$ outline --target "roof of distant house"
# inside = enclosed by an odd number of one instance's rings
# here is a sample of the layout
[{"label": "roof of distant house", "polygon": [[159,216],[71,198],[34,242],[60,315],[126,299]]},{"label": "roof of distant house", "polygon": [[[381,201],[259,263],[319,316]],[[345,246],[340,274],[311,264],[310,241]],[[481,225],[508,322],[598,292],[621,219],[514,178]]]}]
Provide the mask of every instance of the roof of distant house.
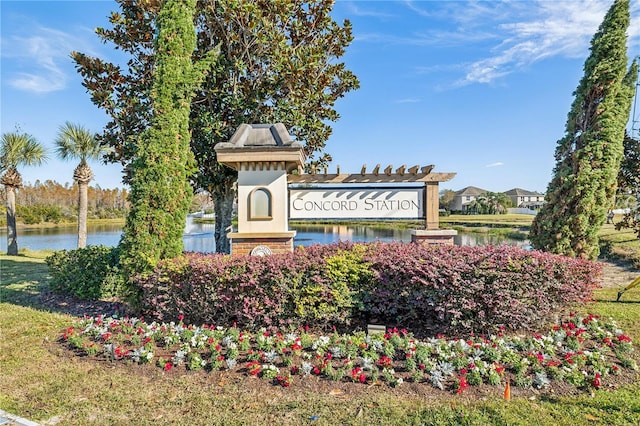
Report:
[{"label": "roof of distant house", "polygon": [[513,189],[506,191],[505,192],[506,195],[513,196],[543,196],[544,194],[538,192],[525,190],[520,188],[513,188]]},{"label": "roof of distant house", "polygon": [[468,186],[456,192],[456,195],[463,196],[476,196],[487,193],[488,192],[487,190],[472,186]]}]

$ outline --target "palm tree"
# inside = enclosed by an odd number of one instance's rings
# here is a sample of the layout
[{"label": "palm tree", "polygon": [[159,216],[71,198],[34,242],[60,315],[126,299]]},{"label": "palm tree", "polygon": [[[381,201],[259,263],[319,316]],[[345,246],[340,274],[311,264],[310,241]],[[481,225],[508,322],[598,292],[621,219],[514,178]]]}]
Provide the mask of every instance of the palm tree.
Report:
[{"label": "palm tree", "polygon": [[82,248],[86,247],[87,231],[88,189],[89,182],[93,179],[94,175],[87,161],[100,159],[101,155],[107,152],[109,149],[101,145],[90,131],[81,126],[67,122],[60,128],[55,142],[57,155],[61,160],[79,159],[80,162],[74,171],[73,179],[78,184],[78,248]]},{"label": "palm tree", "polygon": [[5,186],[7,211],[7,255],[18,255],[16,219],[16,190],[22,186],[22,177],[16,168],[22,165],[39,165],[45,162],[47,158],[45,148],[32,136],[25,133],[11,132],[2,134],[0,145],[0,172],[5,172],[0,178],[0,183]]}]

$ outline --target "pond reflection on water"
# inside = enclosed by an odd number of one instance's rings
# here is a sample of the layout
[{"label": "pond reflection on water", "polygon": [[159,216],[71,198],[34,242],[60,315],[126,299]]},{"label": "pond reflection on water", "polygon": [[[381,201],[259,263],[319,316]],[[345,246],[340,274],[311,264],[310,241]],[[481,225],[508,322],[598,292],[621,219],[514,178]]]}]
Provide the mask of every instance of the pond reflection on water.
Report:
[{"label": "pond reflection on water", "polygon": [[[314,244],[328,244],[340,241],[366,242],[377,241],[396,241],[409,242],[411,238],[409,230],[390,227],[386,228],[374,226],[343,224],[311,225],[296,224],[291,226],[291,230],[296,230],[297,234],[294,240],[294,246],[308,246]],[[30,250],[50,250],[75,249],[77,245],[77,228],[73,225],[64,227],[29,229],[18,229],[18,249],[26,248]],[[186,225],[183,239],[185,251],[206,253],[215,252],[214,231],[214,223],[196,223],[190,217]],[[117,224],[106,224],[94,225],[90,224],[88,228],[87,245],[94,245],[114,246],[118,244],[122,233],[122,226]],[[526,248],[529,244],[527,240],[516,240],[499,236],[476,233],[460,233],[454,239],[454,244],[469,246],[507,244]],[[0,235],[0,250],[6,252],[7,243],[6,238],[6,230],[1,230]]]}]

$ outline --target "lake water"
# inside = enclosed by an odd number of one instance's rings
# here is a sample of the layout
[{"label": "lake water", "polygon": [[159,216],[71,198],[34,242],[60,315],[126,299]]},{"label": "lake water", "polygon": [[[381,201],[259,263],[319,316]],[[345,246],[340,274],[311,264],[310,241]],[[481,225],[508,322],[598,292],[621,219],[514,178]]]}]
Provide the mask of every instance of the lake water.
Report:
[{"label": "lake water", "polygon": [[[361,225],[337,224],[335,225],[298,225],[290,227],[298,232],[294,240],[294,246],[306,246],[319,243],[326,244],[342,241],[364,242],[379,241],[400,241],[407,242],[411,240],[409,230],[389,228],[368,227]],[[77,226],[72,226],[47,229],[18,229],[18,249],[26,248],[30,250],[50,250],[75,249],[77,245]],[[183,239],[185,251],[208,253],[215,252],[214,233],[214,224],[207,224],[195,223],[189,218],[186,225]],[[118,244],[123,230],[120,225],[106,224],[108,225],[88,225],[87,245],[95,245],[114,246]],[[494,244],[508,244],[523,247],[528,246],[528,241],[514,240],[482,234],[469,234],[459,233],[454,240],[455,244],[472,246]],[[5,228],[0,233],[0,252],[6,253],[7,245]]]}]

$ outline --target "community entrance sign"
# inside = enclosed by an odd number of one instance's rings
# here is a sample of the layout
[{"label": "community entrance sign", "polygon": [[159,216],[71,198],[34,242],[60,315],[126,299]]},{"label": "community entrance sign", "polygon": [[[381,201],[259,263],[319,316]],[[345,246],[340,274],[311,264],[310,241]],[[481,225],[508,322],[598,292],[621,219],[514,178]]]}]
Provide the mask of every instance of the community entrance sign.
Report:
[{"label": "community entrance sign", "polygon": [[454,230],[439,229],[438,206],[439,198],[438,183],[455,177],[455,173],[432,173],[434,165],[393,168],[389,166],[382,170],[378,164],[368,173],[366,165],[356,174],[330,173],[325,169],[322,173],[303,173],[304,158],[303,147],[299,142],[292,141],[283,124],[242,124],[228,143],[219,143],[215,148],[218,161],[238,171],[238,231],[228,233],[234,255],[254,254],[259,255],[292,251],[295,232],[288,229],[288,220],[341,220],[364,219],[387,220],[424,220],[424,229],[412,230],[412,241],[424,244],[453,244]]},{"label": "community entrance sign", "polygon": [[303,220],[307,219],[318,220],[336,219],[340,220],[351,219],[393,219],[416,220],[424,218],[424,187],[416,188],[382,188],[376,189],[351,187],[301,188],[289,188],[289,219]]}]

